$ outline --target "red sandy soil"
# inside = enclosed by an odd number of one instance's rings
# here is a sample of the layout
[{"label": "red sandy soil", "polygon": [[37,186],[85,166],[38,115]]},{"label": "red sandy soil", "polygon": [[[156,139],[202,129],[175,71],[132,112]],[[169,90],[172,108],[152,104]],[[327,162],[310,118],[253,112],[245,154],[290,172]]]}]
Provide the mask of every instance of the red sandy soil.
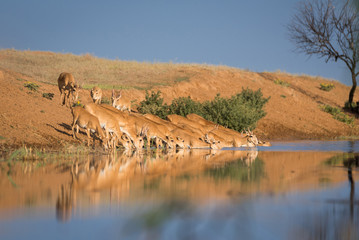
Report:
[{"label": "red sandy soil", "polygon": [[[152,90],[160,90],[166,102],[170,102],[173,98],[189,96],[197,101],[212,100],[218,92],[223,97],[229,97],[242,91],[242,88],[249,88],[254,90],[261,89],[265,97],[271,97],[265,108],[267,115],[259,121],[254,133],[262,140],[330,139],[335,139],[346,136],[359,136],[358,122],[357,118],[353,127],[336,120],[330,115],[320,110],[319,104],[327,104],[337,107],[342,107],[348,96],[349,87],[334,81],[306,76],[296,76],[284,73],[258,73],[228,68],[220,68],[215,71],[198,68],[189,81],[180,82],[173,86],[160,87]],[[78,143],[71,137],[71,130],[72,116],[69,108],[60,105],[60,94],[57,86],[39,82],[30,77],[4,69],[0,69],[0,94],[1,98],[0,119],[0,146],[18,146],[24,144],[30,146],[45,146],[60,147],[69,143]],[[145,91],[134,90],[124,90],[123,96],[139,102],[144,99]],[[319,89],[320,83],[328,83],[333,82],[336,87],[331,91],[327,92]],[[80,97],[82,103],[91,102],[89,90],[81,90]],[[38,91],[32,91],[23,86],[26,80],[40,85]],[[43,97],[42,93],[55,93],[54,99],[50,100]],[[275,83],[276,78],[288,83],[290,86],[283,86]],[[110,97],[111,91],[105,91],[104,96]]]}]

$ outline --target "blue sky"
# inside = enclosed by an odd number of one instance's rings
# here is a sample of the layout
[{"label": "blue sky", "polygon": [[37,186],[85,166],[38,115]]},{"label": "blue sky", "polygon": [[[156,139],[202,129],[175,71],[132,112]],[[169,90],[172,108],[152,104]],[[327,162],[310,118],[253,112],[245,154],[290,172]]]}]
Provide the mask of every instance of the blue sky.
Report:
[{"label": "blue sky", "polygon": [[286,26],[291,20],[299,0],[177,0],[153,0],[103,1],[84,0],[78,1],[60,0],[2,0],[0,11],[0,27],[1,31],[0,48],[12,48],[20,50],[36,50],[80,54],[90,53],[98,57],[113,59],[153,62],[198,63],[229,66],[254,71],[280,71],[296,74],[305,74],[324,77],[338,80],[346,84],[351,85],[350,75],[344,63],[325,63],[324,59],[320,59],[295,52],[295,45],[290,42]]}]

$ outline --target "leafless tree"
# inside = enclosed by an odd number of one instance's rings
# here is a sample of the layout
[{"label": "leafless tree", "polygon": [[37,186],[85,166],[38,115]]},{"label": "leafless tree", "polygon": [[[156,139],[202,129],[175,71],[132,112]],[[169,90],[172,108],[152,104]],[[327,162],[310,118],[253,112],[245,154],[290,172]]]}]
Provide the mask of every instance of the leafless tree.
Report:
[{"label": "leafless tree", "polygon": [[352,80],[352,86],[349,95],[348,102],[352,108],[354,95],[357,86],[357,82],[356,78],[359,74],[358,62],[359,58],[359,29],[358,8],[354,7],[349,1],[338,1],[342,3],[335,5],[332,0],[313,0],[302,2],[288,27],[290,38],[294,43],[299,51],[311,56],[316,55],[323,59],[327,62],[331,60],[337,61],[338,59],[344,62],[350,71]]}]

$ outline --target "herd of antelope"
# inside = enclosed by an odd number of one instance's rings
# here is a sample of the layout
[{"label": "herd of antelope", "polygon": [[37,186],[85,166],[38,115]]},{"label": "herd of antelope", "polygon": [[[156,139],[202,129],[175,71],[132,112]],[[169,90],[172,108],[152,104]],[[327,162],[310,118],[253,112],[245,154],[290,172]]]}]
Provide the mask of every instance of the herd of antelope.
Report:
[{"label": "herd of antelope", "polygon": [[[269,145],[259,141],[255,135],[249,130],[244,133],[240,133],[209,121],[196,114],[190,114],[185,117],[177,115],[170,115],[164,120],[152,114],[146,114],[142,115],[131,111],[131,102],[123,100],[121,93],[117,94],[113,89],[111,100],[112,106],[105,104],[101,104],[102,90],[97,86],[91,89],[91,97],[94,102],[79,106],[72,107],[71,98],[73,102],[77,101],[79,89],[71,73],[61,73],[58,79],[58,85],[61,96],[61,104],[70,107],[73,116],[72,129],[73,136],[76,140],[80,127],[86,131],[88,139],[87,144],[90,145],[90,140],[95,146],[95,138],[99,139],[104,148],[112,151],[118,146],[122,146],[126,149],[134,149],[139,150],[145,147],[148,149],[152,146],[158,148],[165,148],[169,149],[182,148],[203,148],[220,149],[226,147],[254,147],[258,145]],[[145,140],[147,140],[147,145],[145,146]]]}]

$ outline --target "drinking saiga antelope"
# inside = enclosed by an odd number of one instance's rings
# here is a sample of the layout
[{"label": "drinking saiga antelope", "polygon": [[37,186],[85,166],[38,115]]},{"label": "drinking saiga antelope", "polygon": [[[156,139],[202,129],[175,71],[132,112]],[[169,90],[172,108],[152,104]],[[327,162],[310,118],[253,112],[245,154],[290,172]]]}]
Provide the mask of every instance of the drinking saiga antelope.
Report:
[{"label": "drinking saiga antelope", "polygon": [[[105,128],[106,138],[110,139],[110,132],[112,135],[112,146],[119,142],[126,148],[128,148],[128,139],[124,139],[122,136],[124,132],[119,128],[123,126],[120,126],[114,113],[107,109],[106,109],[100,105],[93,103],[89,103],[84,106],[84,107],[87,111],[97,117],[99,121],[101,126],[101,127]],[[131,138],[130,134],[129,137]]]},{"label": "drinking saiga antelope", "polygon": [[60,101],[62,105],[65,105],[69,107],[71,106],[70,99],[70,95],[72,95],[72,100],[73,102],[77,101],[79,88],[77,84],[75,83],[75,79],[71,73],[63,72],[59,75],[58,80],[58,85],[60,93]]},{"label": "drinking saiga antelope", "polygon": [[[80,127],[86,130],[87,135],[88,139],[88,146],[90,145],[91,133],[93,134],[92,139],[93,137],[93,147],[95,144],[95,134],[93,133],[97,133],[102,142],[104,147],[107,148],[106,142],[107,142],[105,135],[100,125],[98,118],[91,114],[81,106],[78,106],[71,108],[71,110],[73,117],[72,130],[73,134],[73,138],[78,139],[76,135],[77,132],[78,135],[79,131],[79,127]],[[75,132],[75,126],[76,127],[76,134]]]},{"label": "drinking saiga antelope", "polygon": [[172,135],[171,131],[176,128],[178,128],[179,127],[169,121],[162,119],[155,115],[147,113],[143,115],[144,117],[153,121],[159,124],[161,124],[165,131],[167,136],[171,136],[174,142],[174,147],[183,148],[185,148],[184,143],[184,141],[179,137],[181,136],[176,136]]},{"label": "drinking saiga antelope", "polygon": [[122,132],[128,136],[128,137],[132,142],[134,146],[137,150],[142,149],[144,144],[143,138],[145,134],[145,128],[141,126],[140,128],[136,125],[135,125],[131,122],[129,113],[121,111],[109,105],[103,104],[99,105],[97,109],[101,111],[105,111],[107,115],[111,115],[113,119],[117,122],[119,127]]},{"label": "drinking saiga antelope", "polygon": [[235,148],[236,147],[254,147],[258,145],[258,140],[256,136],[248,129],[244,134],[228,128],[222,127],[224,126],[219,125],[207,120],[200,116],[196,114],[189,114],[185,117],[192,121],[200,124],[204,126],[215,127],[214,129],[208,132],[207,136],[211,136],[213,134],[217,135],[215,136],[220,136],[220,138],[225,139],[226,142],[233,142]]},{"label": "drinking saiga antelope", "polygon": [[[126,133],[132,139],[136,149],[142,149],[143,145],[143,137],[147,138],[148,143],[150,143],[150,139],[156,139],[156,147],[159,147],[160,143],[164,142],[166,145],[166,147],[173,148],[175,147],[173,139],[169,136],[169,132],[166,127],[162,125],[144,117],[143,115],[137,114],[130,114],[126,112],[123,112],[113,107],[104,104],[100,106],[111,112],[117,120],[122,131]],[[148,144],[147,146],[149,149],[149,144]]]}]

